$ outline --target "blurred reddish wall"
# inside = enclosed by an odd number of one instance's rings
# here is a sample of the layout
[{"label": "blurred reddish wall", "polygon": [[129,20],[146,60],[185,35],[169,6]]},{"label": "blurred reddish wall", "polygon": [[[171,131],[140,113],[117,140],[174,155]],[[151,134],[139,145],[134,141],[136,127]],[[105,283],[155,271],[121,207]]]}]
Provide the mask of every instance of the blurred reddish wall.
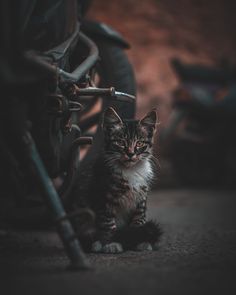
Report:
[{"label": "blurred reddish wall", "polygon": [[176,1],[170,0],[114,0],[110,1],[104,0],[95,0],[89,13],[89,17],[106,23],[112,26],[123,34],[126,39],[131,43],[132,47],[128,52],[130,60],[134,66],[136,76],[138,84],[138,102],[137,117],[141,116],[148,110],[153,107],[157,107],[159,111],[160,121],[164,124],[168,119],[171,108],[171,92],[176,86],[178,82],[170,66],[169,61],[171,57],[177,56],[188,62],[214,63],[223,56],[235,61],[235,51],[236,47],[235,32],[236,25],[235,16],[235,1],[210,0],[206,1],[202,0],[180,0]]}]

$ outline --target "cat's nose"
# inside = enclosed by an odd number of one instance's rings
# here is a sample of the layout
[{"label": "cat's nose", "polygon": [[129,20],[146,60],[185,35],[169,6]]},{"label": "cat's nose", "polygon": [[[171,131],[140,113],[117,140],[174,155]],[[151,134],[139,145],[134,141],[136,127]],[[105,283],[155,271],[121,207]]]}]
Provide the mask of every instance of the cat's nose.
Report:
[{"label": "cat's nose", "polygon": [[135,154],[134,152],[127,152],[127,155],[131,160]]}]

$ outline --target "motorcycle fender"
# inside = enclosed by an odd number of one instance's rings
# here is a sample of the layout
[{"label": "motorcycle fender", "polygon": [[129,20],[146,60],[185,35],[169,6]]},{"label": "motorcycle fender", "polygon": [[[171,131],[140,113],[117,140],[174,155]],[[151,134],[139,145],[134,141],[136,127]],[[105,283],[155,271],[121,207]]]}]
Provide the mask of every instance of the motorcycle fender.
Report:
[{"label": "motorcycle fender", "polygon": [[94,21],[86,20],[82,22],[81,31],[85,33],[85,34],[96,42],[96,40],[99,40],[104,39],[114,43],[119,46],[126,49],[130,48],[130,44],[124,39],[122,35],[111,27],[104,23]]}]

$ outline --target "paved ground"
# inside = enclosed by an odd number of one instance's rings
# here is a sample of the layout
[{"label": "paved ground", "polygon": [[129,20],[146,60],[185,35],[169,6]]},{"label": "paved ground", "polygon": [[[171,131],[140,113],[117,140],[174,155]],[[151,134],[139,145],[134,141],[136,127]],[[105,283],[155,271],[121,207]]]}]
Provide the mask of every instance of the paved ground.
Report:
[{"label": "paved ground", "polygon": [[2,231],[0,235],[0,249],[1,295],[10,294],[32,294],[36,295],[59,294],[123,294],[208,294],[236,294],[236,217],[235,213],[236,203],[236,191],[172,190],[154,191],[150,197],[149,216],[158,218],[164,229],[165,233],[161,242],[159,251],[150,253],[127,252],[119,255],[89,255],[89,259],[94,267],[93,271],[76,273],[65,271],[68,262],[60,243],[55,235],[47,232],[27,233],[23,232],[11,233],[6,236]]}]

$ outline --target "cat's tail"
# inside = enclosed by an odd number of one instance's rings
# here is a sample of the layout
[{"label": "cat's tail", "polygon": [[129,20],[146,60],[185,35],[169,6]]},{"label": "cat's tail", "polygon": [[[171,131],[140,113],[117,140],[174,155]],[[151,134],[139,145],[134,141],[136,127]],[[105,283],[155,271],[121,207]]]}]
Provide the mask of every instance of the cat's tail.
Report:
[{"label": "cat's tail", "polygon": [[122,244],[124,248],[124,249],[129,250],[133,249],[139,244],[145,242],[147,242],[153,245],[158,243],[163,232],[160,226],[156,221],[150,220],[145,223],[145,224],[141,226],[135,227],[130,226],[120,230],[115,234],[114,240]]}]

